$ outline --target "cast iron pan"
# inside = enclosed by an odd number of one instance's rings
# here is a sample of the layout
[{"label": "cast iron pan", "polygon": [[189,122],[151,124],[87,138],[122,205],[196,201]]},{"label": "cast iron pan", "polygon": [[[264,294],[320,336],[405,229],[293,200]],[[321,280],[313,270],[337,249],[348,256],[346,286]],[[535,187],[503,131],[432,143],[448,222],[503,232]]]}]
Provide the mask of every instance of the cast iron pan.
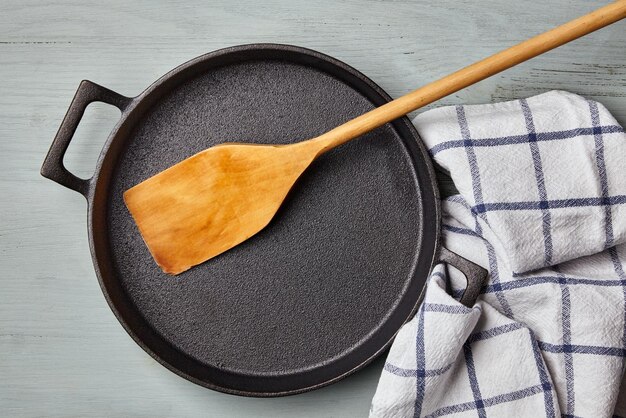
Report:
[{"label": "cast iron pan", "polygon": [[[438,193],[431,162],[408,118],[399,119],[321,157],[301,178],[272,223],[258,235],[223,254],[174,278],[163,273],[152,259],[121,197],[125,190],[193,154],[222,142],[287,143],[313,137],[390,100],[389,96],[365,76],[341,62],[314,51],[287,45],[258,44],[227,48],[197,58],[171,71],[134,99],[125,97],[86,80],[81,83],[41,170],[43,175],[84,195],[88,202],[88,222],[91,251],[100,285],[110,307],[131,337],[147,352],[170,370],[200,385],[229,393],[254,396],[274,396],[298,393],[332,383],[366,365],[386,348],[398,330],[416,311],[426,279],[437,258],[446,258],[469,276],[470,287],[462,301],[472,304],[484,273],[453,254],[439,249],[440,213]],[[105,145],[92,179],[82,180],[65,170],[62,158],[88,104],[98,100],[118,107],[123,113]]]}]

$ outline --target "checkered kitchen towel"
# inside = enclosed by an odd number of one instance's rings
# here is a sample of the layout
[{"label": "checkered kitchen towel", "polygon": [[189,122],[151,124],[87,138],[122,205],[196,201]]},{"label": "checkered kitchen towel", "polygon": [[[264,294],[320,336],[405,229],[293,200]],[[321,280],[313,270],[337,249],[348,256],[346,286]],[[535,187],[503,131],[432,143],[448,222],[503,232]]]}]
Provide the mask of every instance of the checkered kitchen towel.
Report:
[{"label": "checkered kitchen towel", "polygon": [[371,408],[371,417],[415,417],[424,416],[487,417],[607,417],[626,414],[626,399],[618,401],[626,353],[626,133],[602,105],[567,92],[553,91],[527,99],[488,105],[445,107],[423,113],[413,121],[437,163],[449,171],[460,194],[443,200],[444,246],[489,270],[490,277],[474,307],[468,309],[456,301],[466,281],[458,271],[443,265],[437,266],[430,277],[425,299],[415,318],[402,328],[391,349]]}]

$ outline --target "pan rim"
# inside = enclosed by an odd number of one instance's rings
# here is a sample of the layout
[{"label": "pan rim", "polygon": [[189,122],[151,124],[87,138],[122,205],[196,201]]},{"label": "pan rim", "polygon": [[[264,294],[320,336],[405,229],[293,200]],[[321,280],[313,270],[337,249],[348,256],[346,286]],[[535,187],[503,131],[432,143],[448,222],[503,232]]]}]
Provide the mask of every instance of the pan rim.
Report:
[{"label": "pan rim", "polygon": [[[204,387],[226,393],[245,396],[268,397],[291,395],[308,391],[332,384],[354,373],[369,364],[388,348],[401,327],[396,330],[391,337],[365,360],[355,365],[349,370],[334,377],[315,384],[290,390],[265,392],[261,391],[240,390],[223,386],[204,380],[182,370],[165,359],[135,332],[111,296],[106,281],[106,271],[111,268],[108,256],[101,254],[102,246],[97,243],[99,239],[94,214],[102,200],[97,198],[98,192],[105,196],[105,202],[108,195],[109,180],[102,182],[101,176],[104,165],[112,145],[118,136],[120,130],[145,99],[182,72],[228,54],[257,51],[289,52],[320,60],[352,77],[357,79],[384,101],[390,101],[391,97],[375,83],[356,69],[332,57],[310,49],[292,45],[269,43],[253,43],[223,48],[194,58],[172,69],[131,100],[129,106],[123,111],[122,116],[111,132],[98,159],[87,195],[88,207],[88,229],[90,250],[99,284],[107,303],[122,326],[135,342],[154,359],[171,371],[184,378]],[[412,123],[406,116],[392,123],[401,123],[410,135],[403,135],[398,133],[405,147],[416,147],[417,151],[408,149],[409,160],[415,165],[419,153],[427,178],[421,179],[418,173],[418,167],[414,167],[418,180],[421,198],[420,207],[424,208],[426,200],[431,200],[430,209],[435,224],[431,226],[434,239],[426,239],[423,233],[421,238],[423,242],[434,241],[428,262],[429,270],[434,266],[440,243],[440,224],[441,214],[439,193],[435,178],[435,172],[427,151]],[[420,294],[403,323],[407,322],[413,317],[421,302],[426,284],[424,283]],[[423,225],[422,230],[427,229],[428,225]],[[188,356],[183,352],[178,350],[181,355]],[[426,184],[431,190],[425,190]],[[425,256],[420,252],[420,258]]]}]

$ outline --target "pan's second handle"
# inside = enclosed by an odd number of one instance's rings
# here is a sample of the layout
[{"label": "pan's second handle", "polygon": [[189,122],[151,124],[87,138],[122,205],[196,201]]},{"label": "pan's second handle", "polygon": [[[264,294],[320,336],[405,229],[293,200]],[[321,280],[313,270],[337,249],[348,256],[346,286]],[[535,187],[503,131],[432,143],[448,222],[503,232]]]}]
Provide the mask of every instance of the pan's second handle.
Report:
[{"label": "pan's second handle", "polygon": [[41,168],[42,175],[87,197],[89,189],[90,180],[81,179],[67,170],[63,163],[63,159],[87,106],[93,102],[100,101],[115,106],[123,112],[129,104],[131,99],[87,80],[82,80],[57,133]]},{"label": "pan's second handle", "polygon": [[465,275],[467,282],[467,286],[463,294],[460,299],[460,302],[467,307],[472,307],[476,300],[487,277],[487,270],[452,252],[442,246],[440,249],[439,261],[447,263],[456,268]]}]

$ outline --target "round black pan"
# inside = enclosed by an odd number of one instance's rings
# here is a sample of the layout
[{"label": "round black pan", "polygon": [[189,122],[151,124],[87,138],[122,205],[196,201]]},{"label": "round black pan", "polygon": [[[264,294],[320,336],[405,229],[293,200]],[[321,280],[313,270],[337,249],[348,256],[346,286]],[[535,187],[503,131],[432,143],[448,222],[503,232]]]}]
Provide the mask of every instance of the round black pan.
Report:
[{"label": "round black pan", "polygon": [[[311,138],[390,100],[389,96],[365,76],[345,64],[320,53],[292,46],[260,44],[228,48],[202,56],[171,71],[136,98],[127,98],[88,81],[82,82],[42,168],[43,175],[79,192],[87,198],[90,243],[96,271],[107,302],[125,329],[143,349],[171,370],[196,383],[224,392],[255,396],[273,396],[298,393],[334,382],[368,363],[386,348],[398,330],[416,311],[426,279],[439,254],[439,200],[431,161],[408,118],[399,119],[321,157],[300,179],[272,223],[253,238],[219,256],[176,277],[165,275],[153,260],[122,200],[122,193],[135,184],[204,149],[223,142],[288,143]],[[87,104],[99,100],[121,108],[122,115],[104,147],[93,178],[85,181],[76,177],[63,168],[62,159]],[[475,271],[472,287],[463,301],[474,299],[482,271]],[[443,255],[463,268],[464,261],[445,251]]]}]

